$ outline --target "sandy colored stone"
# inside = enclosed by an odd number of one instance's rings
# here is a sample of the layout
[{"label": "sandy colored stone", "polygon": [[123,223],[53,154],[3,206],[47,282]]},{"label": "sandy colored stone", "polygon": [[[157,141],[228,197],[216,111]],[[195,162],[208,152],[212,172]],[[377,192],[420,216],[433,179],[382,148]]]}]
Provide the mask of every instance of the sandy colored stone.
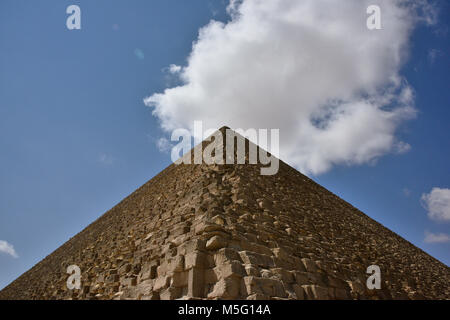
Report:
[{"label": "sandy colored stone", "polygon": [[[193,299],[450,299],[450,271],[448,267],[373,220],[360,211],[280,160],[278,173],[271,176],[261,176],[260,165],[178,165],[172,164],[10,284],[0,291],[0,299]],[[367,267],[374,264],[380,266],[382,283],[381,290],[370,290],[366,287]],[[78,265],[82,273],[82,286],[80,290],[69,290],[66,285],[68,265]],[[198,148],[204,147],[209,143],[203,142]]]}]

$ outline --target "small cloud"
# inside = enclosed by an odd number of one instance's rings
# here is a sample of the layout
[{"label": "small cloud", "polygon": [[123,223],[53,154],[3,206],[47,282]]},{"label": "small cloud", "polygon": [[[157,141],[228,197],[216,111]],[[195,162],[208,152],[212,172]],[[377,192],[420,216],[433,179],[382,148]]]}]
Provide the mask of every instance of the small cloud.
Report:
[{"label": "small cloud", "polygon": [[140,60],[143,60],[145,57],[144,53],[141,49],[137,48],[134,51],[135,56]]},{"label": "small cloud", "polygon": [[438,57],[440,57],[444,55],[442,51],[438,49],[430,49],[428,52],[428,59],[431,65],[433,65]]},{"label": "small cloud", "polygon": [[18,255],[15,250],[12,244],[8,243],[7,241],[1,240],[0,241],[0,252],[2,252],[10,255],[15,258],[18,258]]},{"label": "small cloud", "polygon": [[411,145],[402,141],[398,141],[394,146],[394,149],[395,153],[400,154],[406,153],[407,152],[411,149]]},{"label": "small cloud", "polygon": [[429,194],[422,194],[421,200],[423,206],[428,212],[428,217],[433,220],[437,221],[450,222],[450,189],[446,188],[442,188],[434,187]]},{"label": "small cloud", "polygon": [[411,190],[410,190],[407,188],[403,188],[402,192],[405,197],[409,197],[411,194]]},{"label": "small cloud", "polygon": [[114,162],[114,158],[107,154],[103,153],[99,155],[98,162],[102,163],[100,164],[108,165],[108,166],[113,164]]},{"label": "small cloud", "polygon": [[169,69],[168,67],[168,71],[172,74],[175,74],[180,72],[182,68],[183,67],[174,64],[170,64]]},{"label": "small cloud", "polygon": [[169,140],[163,137],[160,137],[156,142],[156,144],[160,152],[167,153],[171,150],[172,146]]},{"label": "small cloud", "polygon": [[448,234],[442,233],[433,233],[426,231],[425,230],[425,235],[424,242],[432,244],[433,243],[446,243],[450,242],[450,237]]}]

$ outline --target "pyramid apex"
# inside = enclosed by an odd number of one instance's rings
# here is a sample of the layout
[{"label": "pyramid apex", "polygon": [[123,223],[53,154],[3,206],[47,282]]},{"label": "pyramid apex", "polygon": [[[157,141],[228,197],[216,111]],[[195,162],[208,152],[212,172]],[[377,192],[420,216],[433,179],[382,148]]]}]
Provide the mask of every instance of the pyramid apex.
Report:
[{"label": "pyramid apex", "polygon": [[231,129],[227,126],[222,126],[221,128],[220,126],[220,129],[217,130],[223,133],[228,129]]}]

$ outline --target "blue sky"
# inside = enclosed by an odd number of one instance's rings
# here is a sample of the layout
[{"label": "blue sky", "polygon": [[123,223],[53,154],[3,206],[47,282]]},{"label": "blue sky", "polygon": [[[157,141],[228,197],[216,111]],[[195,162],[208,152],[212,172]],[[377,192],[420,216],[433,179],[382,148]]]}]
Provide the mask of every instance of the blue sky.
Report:
[{"label": "blue sky", "polygon": [[[13,245],[18,257],[0,251],[0,289],[8,284],[171,163],[170,156],[157,149],[156,141],[165,134],[151,110],[142,99],[174,85],[177,80],[168,75],[167,67],[172,64],[185,66],[200,27],[212,20],[227,21],[226,1],[201,0],[181,1],[172,0],[156,1],[84,1],[44,0],[38,1],[2,0],[0,7],[0,239]],[[396,136],[411,145],[410,151],[401,154],[387,153],[373,161],[357,165],[338,164],[320,174],[312,175],[315,180],[387,227],[449,266],[450,260],[450,242],[428,243],[424,241],[425,232],[449,234],[449,222],[430,220],[421,201],[422,194],[430,193],[433,187],[450,188],[450,152],[448,123],[450,116],[449,32],[450,6],[447,1],[438,1],[439,14],[437,23],[431,26],[418,25],[409,42],[409,55],[400,72],[414,90],[417,116],[398,127]],[[80,5],[82,15],[82,30],[67,30],[65,9],[72,4]]]}]

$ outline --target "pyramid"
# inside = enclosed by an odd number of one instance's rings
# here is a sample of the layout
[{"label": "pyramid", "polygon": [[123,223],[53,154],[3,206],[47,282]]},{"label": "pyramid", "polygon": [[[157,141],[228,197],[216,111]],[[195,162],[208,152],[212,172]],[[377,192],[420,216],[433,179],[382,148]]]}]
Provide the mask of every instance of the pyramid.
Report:
[{"label": "pyramid", "polygon": [[[450,299],[450,272],[449,268],[280,160],[278,174],[261,176],[258,164],[211,165],[203,164],[172,164],[10,284],[0,292],[0,299],[140,299],[144,300],[179,299]],[[379,265],[381,281],[379,289],[369,289],[366,283],[369,276],[366,269],[372,265]],[[67,271],[69,265],[77,265],[81,271],[80,288],[68,289],[67,281],[70,275]],[[212,142],[204,141],[199,147],[203,148]]]}]

